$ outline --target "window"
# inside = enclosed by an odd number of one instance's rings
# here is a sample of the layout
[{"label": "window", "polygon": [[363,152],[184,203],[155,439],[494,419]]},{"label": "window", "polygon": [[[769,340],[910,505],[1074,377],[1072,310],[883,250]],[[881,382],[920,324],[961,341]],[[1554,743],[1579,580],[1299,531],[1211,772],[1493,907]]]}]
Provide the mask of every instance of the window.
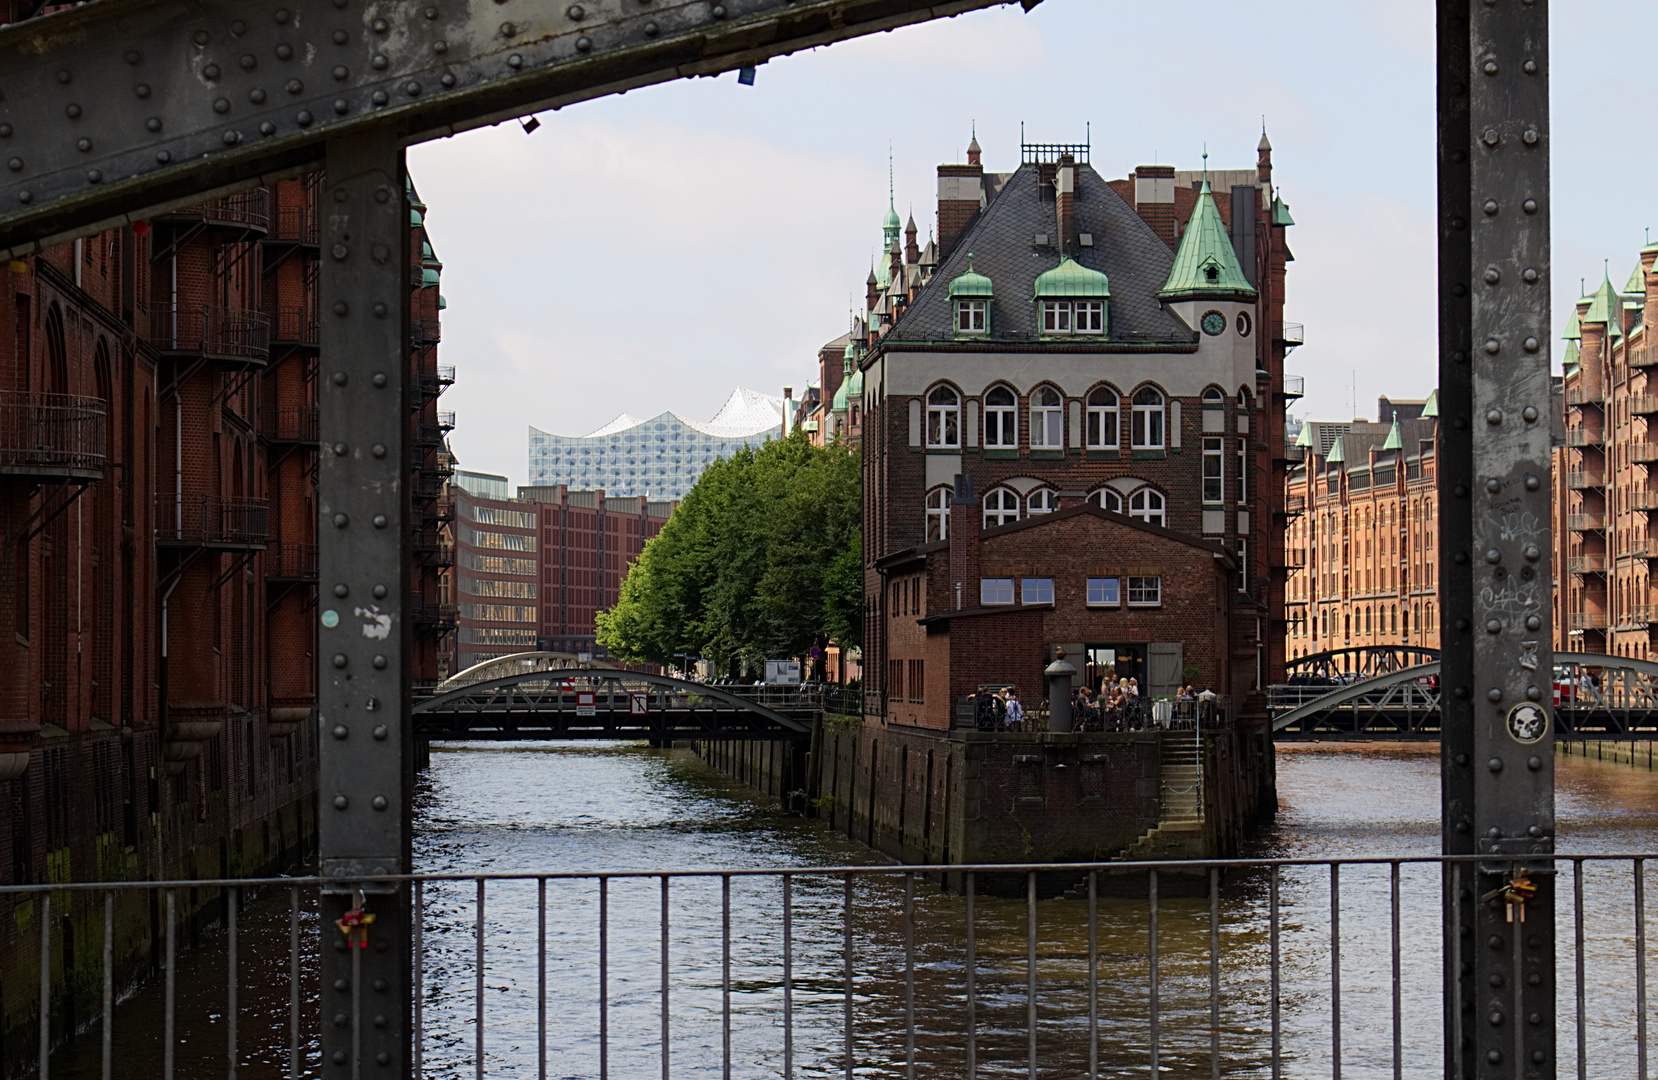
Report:
[{"label": "window", "polygon": [[1077,333],[1099,334],[1104,331],[1104,302],[1100,300],[1090,300],[1088,301],[1077,301],[1074,306],[1073,324]]},{"label": "window", "polygon": [[947,386],[938,386],[928,394],[927,425],[927,446],[932,447],[943,447],[954,448],[959,446],[959,425],[960,399],[954,390]]},{"label": "window", "polygon": [[1203,391],[1202,400],[1204,407],[1223,408],[1225,403],[1225,394],[1217,387],[1210,386]]},{"label": "window", "polygon": [[1105,308],[1103,300],[1060,301],[1045,300],[1041,303],[1043,334],[1099,334],[1104,332]]},{"label": "window", "polygon": [[1206,503],[1221,503],[1224,498],[1224,440],[1219,437],[1204,437],[1203,445],[1202,500]]},{"label": "window", "polygon": [[1090,606],[1102,606],[1115,607],[1120,605],[1120,579],[1115,577],[1089,577],[1087,581],[1087,596],[1086,603]]},{"label": "window", "polygon": [[1030,438],[1032,448],[1062,448],[1064,427],[1063,418],[1063,399],[1057,390],[1051,387],[1039,387],[1031,397],[1031,417]]},{"label": "window", "polygon": [[1116,449],[1118,445],[1118,429],[1119,399],[1115,391],[1107,387],[1098,387],[1089,393],[1086,403],[1087,445],[1089,449]]},{"label": "window", "polygon": [[902,700],[904,696],[904,684],[905,660],[888,660],[888,683],[887,696],[889,700]]},{"label": "window", "polygon": [[1248,501],[1247,468],[1247,438],[1239,438],[1236,456],[1236,482],[1235,487],[1238,505],[1247,505]]},{"label": "window", "polygon": [[1014,603],[1014,583],[1011,577],[1004,578],[981,578],[981,605],[1010,605]]},{"label": "window", "polygon": [[1115,490],[1111,488],[1102,488],[1090,495],[1089,500],[1107,511],[1118,513],[1123,513],[1123,504],[1121,495]]},{"label": "window", "polygon": [[1241,537],[1236,541],[1237,549],[1237,558],[1239,565],[1239,574],[1238,587],[1239,591],[1248,593],[1249,588],[1250,566],[1248,554],[1248,540]]},{"label": "window", "polygon": [[1071,306],[1070,301],[1042,301],[1043,333],[1071,333]]},{"label": "window", "polygon": [[1021,602],[1028,605],[1033,604],[1052,604],[1054,600],[1054,583],[1052,577],[1026,577],[1021,580]]},{"label": "window", "polygon": [[988,301],[981,299],[959,299],[956,303],[956,322],[958,333],[985,333],[987,329],[987,313]]},{"label": "window", "polygon": [[1128,605],[1132,607],[1139,606],[1161,606],[1161,576],[1141,576],[1127,578]]},{"label": "window", "polygon": [[1006,386],[998,386],[991,389],[984,397],[984,445],[988,448],[1012,448],[1017,446],[1016,397]]},{"label": "window", "polygon": [[945,487],[938,487],[929,493],[926,500],[926,532],[927,542],[947,539],[949,507],[952,489]]},{"label": "window", "polygon": [[1161,392],[1151,387],[1144,387],[1133,398],[1132,449],[1160,449],[1164,447],[1164,398]]},{"label": "window", "polygon": [[912,703],[924,703],[924,660],[920,659],[908,660],[907,680],[908,684],[907,700]]},{"label": "window", "polygon": [[985,528],[1011,523],[1019,520],[1019,497],[1017,492],[1009,488],[997,488],[987,493],[983,505],[983,524]]},{"label": "window", "polygon": [[1164,511],[1166,501],[1161,493],[1152,488],[1146,487],[1134,492],[1129,501],[1129,516],[1162,527],[1165,523]]},{"label": "window", "polygon": [[1033,491],[1027,498],[1027,514],[1039,514],[1052,512],[1058,508],[1056,493],[1052,489],[1043,488]]}]

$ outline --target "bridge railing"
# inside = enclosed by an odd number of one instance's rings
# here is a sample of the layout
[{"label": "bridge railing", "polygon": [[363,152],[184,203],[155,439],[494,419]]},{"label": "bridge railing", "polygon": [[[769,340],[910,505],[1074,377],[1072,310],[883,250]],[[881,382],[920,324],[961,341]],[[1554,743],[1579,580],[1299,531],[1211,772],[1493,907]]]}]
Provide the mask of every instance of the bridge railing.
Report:
[{"label": "bridge railing", "polygon": [[[317,1037],[322,1021],[352,1027],[409,1017],[412,1076],[543,1075],[550,1059],[561,1075],[944,1075],[1275,1075],[1439,1075],[1442,1063],[1440,950],[1443,887],[1483,892],[1506,877],[1471,859],[1428,856],[1082,864],[737,868],[502,874],[424,874],[381,879],[408,901],[415,930],[405,939],[368,925],[365,946],[408,950],[414,978],[410,999],[317,984],[317,956],[339,933],[317,921],[318,878],[60,884],[0,887],[0,901],[46,965],[19,965],[7,975],[47,1004],[37,1030],[16,1032],[45,1075],[114,1075],[232,1072],[240,1065],[322,1076]],[[1532,868],[1555,887],[1559,1007],[1550,1017],[1561,1074],[1635,1076],[1648,1051],[1644,893],[1651,855],[1555,855]],[[155,911],[157,970],[124,938],[149,928]],[[94,1022],[62,1048],[70,1017]]]}]

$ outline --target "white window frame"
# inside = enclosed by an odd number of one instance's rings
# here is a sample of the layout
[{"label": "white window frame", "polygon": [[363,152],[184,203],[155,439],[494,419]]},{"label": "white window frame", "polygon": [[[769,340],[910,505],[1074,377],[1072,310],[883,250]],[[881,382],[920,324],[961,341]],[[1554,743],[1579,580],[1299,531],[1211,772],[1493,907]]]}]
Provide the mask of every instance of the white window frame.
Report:
[{"label": "white window frame", "polygon": [[[1111,387],[1100,386],[1091,391],[1086,399],[1087,449],[1118,449],[1120,445],[1121,427],[1121,396]],[[1106,427],[1109,422],[1110,441],[1105,441]],[[1098,399],[1108,396],[1110,404],[1105,404]]]},{"label": "white window frame", "polygon": [[1236,541],[1237,549],[1236,557],[1239,563],[1238,591],[1248,593],[1250,569],[1248,551],[1248,538],[1240,536]]},{"label": "white window frame", "polygon": [[[926,428],[926,445],[930,448],[944,448],[955,449],[960,447],[960,429],[961,397],[953,387],[939,384],[929,391],[927,397]],[[941,400],[947,394],[948,400]]]},{"label": "white window frame", "polygon": [[1248,437],[1239,437],[1237,445],[1236,457],[1237,467],[1236,490],[1236,501],[1239,506],[1248,506]]},{"label": "white window frame", "polygon": [[958,333],[967,334],[984,334],[988,332],[988,299],[961,298],[956,301],[956,328]]},{"label": "white window frame", "polygon": [[1105,326],[1105,302],[1101,300],[1084,300],[1074,302],[1072,321],[1075,334],[1103,334]]},{"label": "white window frame", "polygon": [[1129,607],[1161,607],[1161,580],[1160,576],[1131,576],[1127,578],[1127,602]]},{"label": "white window frame", "polygon": [[1013,577],[991,578],[981,578],[980,606],[1010,606],[1014,604],[1014,581]]},{"label": "white window frame", "polygon": [[1117,577],[1089,577],[1086,586],[1086,605],[1090,607],[1121,607],[1121,579]]},{"label": "white window frame", "polygon": [[1052,386],[1040,386],[1033,391],[1030,397],[1030,437],[1032,449],[1064,449],[1064,396]]},{"label": "white window frame", "polygon": [[986,493],[983,502],[983,528],[989,528],[1018,521],[1020,517],[1020,497],[1014,489],[1007,487],[997,487]]},{"label": "white window frame", "polygon": [[948,539],[949,509],[952,491],[949,487],[941,486],[935,488],[926,495],[925,523],[927,542]]},{"label": "white window frame", "polygon": [[1089,500],[1105,510],[1120,514],[1124,512],[1123,500],[1121,494],[1113,488],[1104,487],[1090,494]]},{"label": "white window frame", "polygon": [[[1148,386],[1140,389],[1135,395],[1133,404],[1132,449],[1164,449],[1166,444],[1166,425],[1165,420],[1166,398],[1158,389]],[[1141,400],[1149,395],[1156,398],[1155,402]]]},{"label": "white window frame", "polygon": [[1072,304],[1068,301],[1043,300],[1042,305],[1042,334],[1072,334]]},{"label": "white window frame", "polygon": [[1050,577],[1023,577],[1020,582],[1020,591],[1021,605],[1054,604],[1054,579]]},{"label": "white window frame", "polygon": [[[1015,449],[1018,444],[1017,419],[1017,395],[1005,385],[996,385],[986,392],[984,402],[983,446],[988,449]],[[1006,402],[992,402],[992,395],[1006,395]]]},{"label": "white window frame", "polygon": [[1135,491],[1128,501],[1128,516],[1161,527],[1166,527],[1166,500],[1162,493],[1154,488],[1147,486]]},{"label": "white window frame", "polygon": [[1058,509],[1057,492],[1050,488],[1039,488],[1029,493],[1026,499],[1026,515],[1033,515],[1053,512]]},{"label": "white window frame", "polygon": [[1208,505],[1225,503],[1225,467],[1224,438],[1217,436],[1205,436],[1203,440],[1201,490],[1202,503]]}]

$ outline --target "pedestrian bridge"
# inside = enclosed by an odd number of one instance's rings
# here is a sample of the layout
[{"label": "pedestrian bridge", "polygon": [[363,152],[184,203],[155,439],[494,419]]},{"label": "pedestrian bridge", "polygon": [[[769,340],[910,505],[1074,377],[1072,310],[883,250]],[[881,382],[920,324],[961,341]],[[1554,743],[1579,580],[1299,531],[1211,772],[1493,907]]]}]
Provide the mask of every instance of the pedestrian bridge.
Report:
[{"label": "pedestrian bridge", "polygon": [[502,741],[587,739],[592,740],[808,740],[812,719],[823,707],[807,688],[751,688],[766,694],[747,696],[748,688],[722,688],[671,677],[610,668],[565,666],[559,654],[517,654],[466,671],[439,685],[432,695],[415,703],[412,712],[414,738],[426,741],[477,740]]},{"label": "pedestrian bridge", "polygon": [[[1386,670],[1386,659],[1378,654],[1370,658],[1371,675],[1332,686],[1298,682],[1270,687],[1269,704],[1273,729],[1279,740],[1360,739],[1432,740],[1440,738],[1440,662],[1436,660]],[[1658,663],[1600,654],[1562,653],[1555,655],[1555,671],[1545,692],[1552,700],[1556,737],[1567,739],[1622,739],[1651,740],[1658,736]],[[1341,667],[1329,667],[1331,654],[1319,654],[1334,680]],[[1583,675],[1590,675],[1593,688],[1583,688]],[[1322,670],[1316,663],[1303,676]]]}]

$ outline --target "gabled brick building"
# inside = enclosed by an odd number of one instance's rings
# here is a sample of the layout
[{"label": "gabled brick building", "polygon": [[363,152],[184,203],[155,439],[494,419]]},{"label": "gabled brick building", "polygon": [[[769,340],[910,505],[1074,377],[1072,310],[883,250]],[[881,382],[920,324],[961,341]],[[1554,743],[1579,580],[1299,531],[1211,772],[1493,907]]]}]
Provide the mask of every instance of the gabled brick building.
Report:
[{"label": "gabled brick building", "polygon": [[[1272,187],[1271,146],[1262,135],[1255,169],[1214,172],[1143,166],[1124,180],[1107,181],[1088,165],[1088,146],[1025,146],[1016,171],[987,173],[975,138],[965,165],[940,166],[937,245],[897,241],[895,213],[885,222],[886,259],[868,283],[866,312],[851,338],[862,381],[866,580],[865,715],[876,723],[890,716],[888,622],[881,616],[893,604],[889,557],[951,538],[953,477],[970,475],[981,505],[975,528],[993,530],[1080,502],[1217,546],[1237,568],[1227,653],[1252,656],[1237,691],[1250,694],[1282,667],[1284,436],[1284,299],[1289,211]],[[926,618],[975,602],[978,582],[964,580],[962,605],[952,588],[930,592]],[[1019,662],[1038,672],[1058,639],[1021,649]],[[1207,578],[1192,585],[1212,600]],[[1186,583],[1169,581],[1170,599]]]}]

